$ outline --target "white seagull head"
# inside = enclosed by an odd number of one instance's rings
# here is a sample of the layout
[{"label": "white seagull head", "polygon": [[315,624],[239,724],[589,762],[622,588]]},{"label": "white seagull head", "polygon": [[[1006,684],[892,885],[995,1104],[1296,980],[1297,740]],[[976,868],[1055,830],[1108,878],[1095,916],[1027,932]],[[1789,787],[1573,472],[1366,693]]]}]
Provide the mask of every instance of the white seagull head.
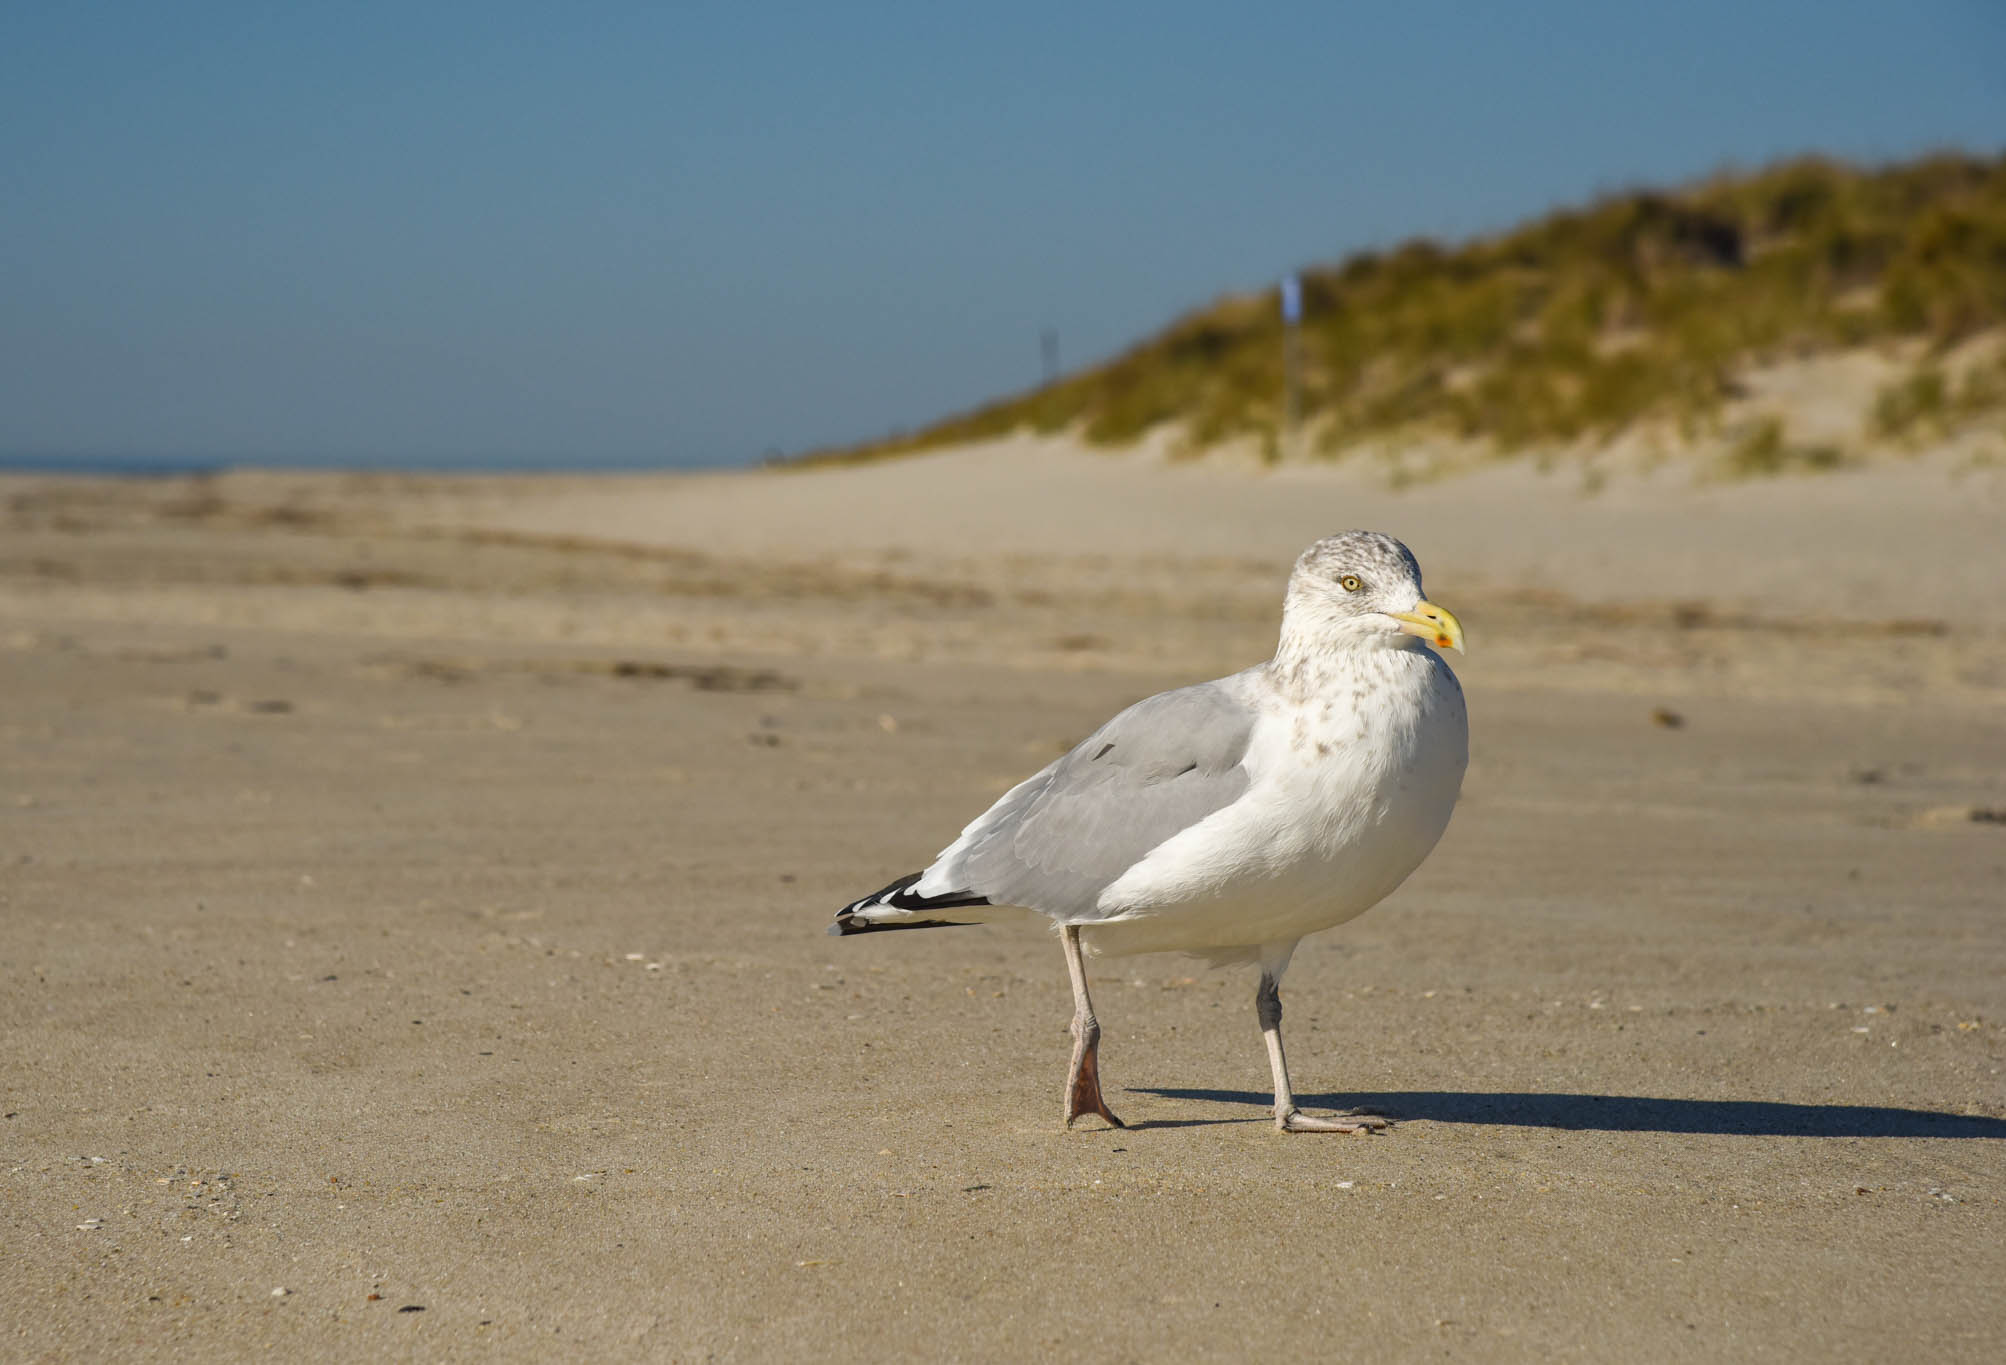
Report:
[{"label": "white seagull head", "polygon": [[1399,541],[1378,531],[1350,530],[1316,541],[1298,558],[1290,579],[1284,608],[1283,635],[1303,643],[1313,639],[1326,648],[1414,647],[1417,638],[1441,649],[1464,649],[1463,629],[1454,614],[1424,598],[1420,567],[1412,553]]}]

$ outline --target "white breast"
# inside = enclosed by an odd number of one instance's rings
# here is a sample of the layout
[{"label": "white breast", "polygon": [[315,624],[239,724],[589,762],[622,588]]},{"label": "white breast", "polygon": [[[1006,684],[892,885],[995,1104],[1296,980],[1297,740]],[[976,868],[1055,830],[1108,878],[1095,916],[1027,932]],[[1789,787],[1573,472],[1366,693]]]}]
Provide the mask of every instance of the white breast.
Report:
[{"label": "white breast", "polygon": [[1087,926],[1087,942],[1103,952],[1191,951],[1208,953],[1291,941],[1357,916],[1395,889],[1423,860],[1447,827],[1467,762],[1467,721],[1461,692],[1448,668],[1432,655],[1405,650],[1375,652],[1351,676],[1326,679],[1309,701],[1265,707],[1246,761],[1251,781],[1243,798],[1161,845],[1103,892],[1098,906],[1105,918]]}]

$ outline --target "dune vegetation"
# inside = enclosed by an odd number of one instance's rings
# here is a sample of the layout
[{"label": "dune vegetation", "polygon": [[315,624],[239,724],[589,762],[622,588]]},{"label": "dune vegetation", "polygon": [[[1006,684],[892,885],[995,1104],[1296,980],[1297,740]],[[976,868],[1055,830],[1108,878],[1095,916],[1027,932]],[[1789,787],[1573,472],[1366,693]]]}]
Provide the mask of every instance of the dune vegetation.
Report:
[{"label": "dune vegetation", "polygon": [[[1299,397],[1303,453],[1335,457],[1365,444],[1451,437],[1495,453],[1602,443],[1642,424],[1692,437],[1713,434],[1751,372],[1775,364],[1868,347],[1899,362],[1866,398],[1863,441],[1898,445],[2006,409],[2006,348],[1982,344],[2006,324],[2006,159],[1945,154],[1871,170],[1813,158],[1670,190],[1619,194],[1458,246],[1419,240],[1302,272]],[[867,460],[1020,432],[1073,433],[1093,445],[1124,446],[1170,424],[1187,451],[1246,441],[1272,459],[1282,448],[1284,339],[1276,291],[1227,297],[1185,316],[1114,359],[893,439],[809,457],[814,462]],[[1728,460],[1750,472],[1839,462],[1837,448],[1794,445],[1780,420],[1764,419],[1727,433]]]}]

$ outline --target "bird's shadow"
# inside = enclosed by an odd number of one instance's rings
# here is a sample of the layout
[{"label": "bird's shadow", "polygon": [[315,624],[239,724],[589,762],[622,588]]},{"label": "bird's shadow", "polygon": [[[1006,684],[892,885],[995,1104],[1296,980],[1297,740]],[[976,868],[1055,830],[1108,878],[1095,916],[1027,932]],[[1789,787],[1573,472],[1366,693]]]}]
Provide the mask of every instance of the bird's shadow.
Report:
[{"label": "bird's shadow", "polygon": [[[1397,1120],[1590,1131],[1797,1137],[1942,1138],[2006,1140],[2006,1120],[1906,1108],[1834,1104],[1800,1104],[1755,1100],[1705,1100],[1642,1096],[1517,1092],[1416,1092],[1298,1095],[1297,1100],[1306,1110],[1347,1109],[1375,1112]],[[1133,1093],[1217,1103],[1271,1106],[1271,1094],[1209,1089],[1137,1087]],[[1219,1118],[1216,1122],[1243,1122],[1252,1120]]]},{"label": "bird's shadow", "polygon": [[[1127,1122],[1124,1126],[1126,1130],[1135,1131],[1161,1130],[1241,1124],[1269,1124],[1273,1120],[1266,1116],[1239,1118],[1155,1119]],[[1131,1089],[1131,1093],[1175,1093],[1171,1092],[1149,1092]]]}]

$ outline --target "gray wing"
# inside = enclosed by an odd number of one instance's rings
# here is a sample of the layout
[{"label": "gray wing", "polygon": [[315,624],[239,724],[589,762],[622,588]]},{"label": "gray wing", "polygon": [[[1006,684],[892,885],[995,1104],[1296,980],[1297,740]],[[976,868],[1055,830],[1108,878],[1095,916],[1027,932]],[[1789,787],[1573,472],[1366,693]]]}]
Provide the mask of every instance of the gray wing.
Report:
[{"label": "gray wing", "polygon": [[1249,786],[1243,760],[1256,717],[1252,708],[1216,681],[1157,695],[1127,708],[1059,760],[1012,791],[972,824],[927,873],[929,887],[965,889],[996,904],[1020,906],[1064,919],[1093,918],[1101,891],[1162,842],[1238,799]]}]

